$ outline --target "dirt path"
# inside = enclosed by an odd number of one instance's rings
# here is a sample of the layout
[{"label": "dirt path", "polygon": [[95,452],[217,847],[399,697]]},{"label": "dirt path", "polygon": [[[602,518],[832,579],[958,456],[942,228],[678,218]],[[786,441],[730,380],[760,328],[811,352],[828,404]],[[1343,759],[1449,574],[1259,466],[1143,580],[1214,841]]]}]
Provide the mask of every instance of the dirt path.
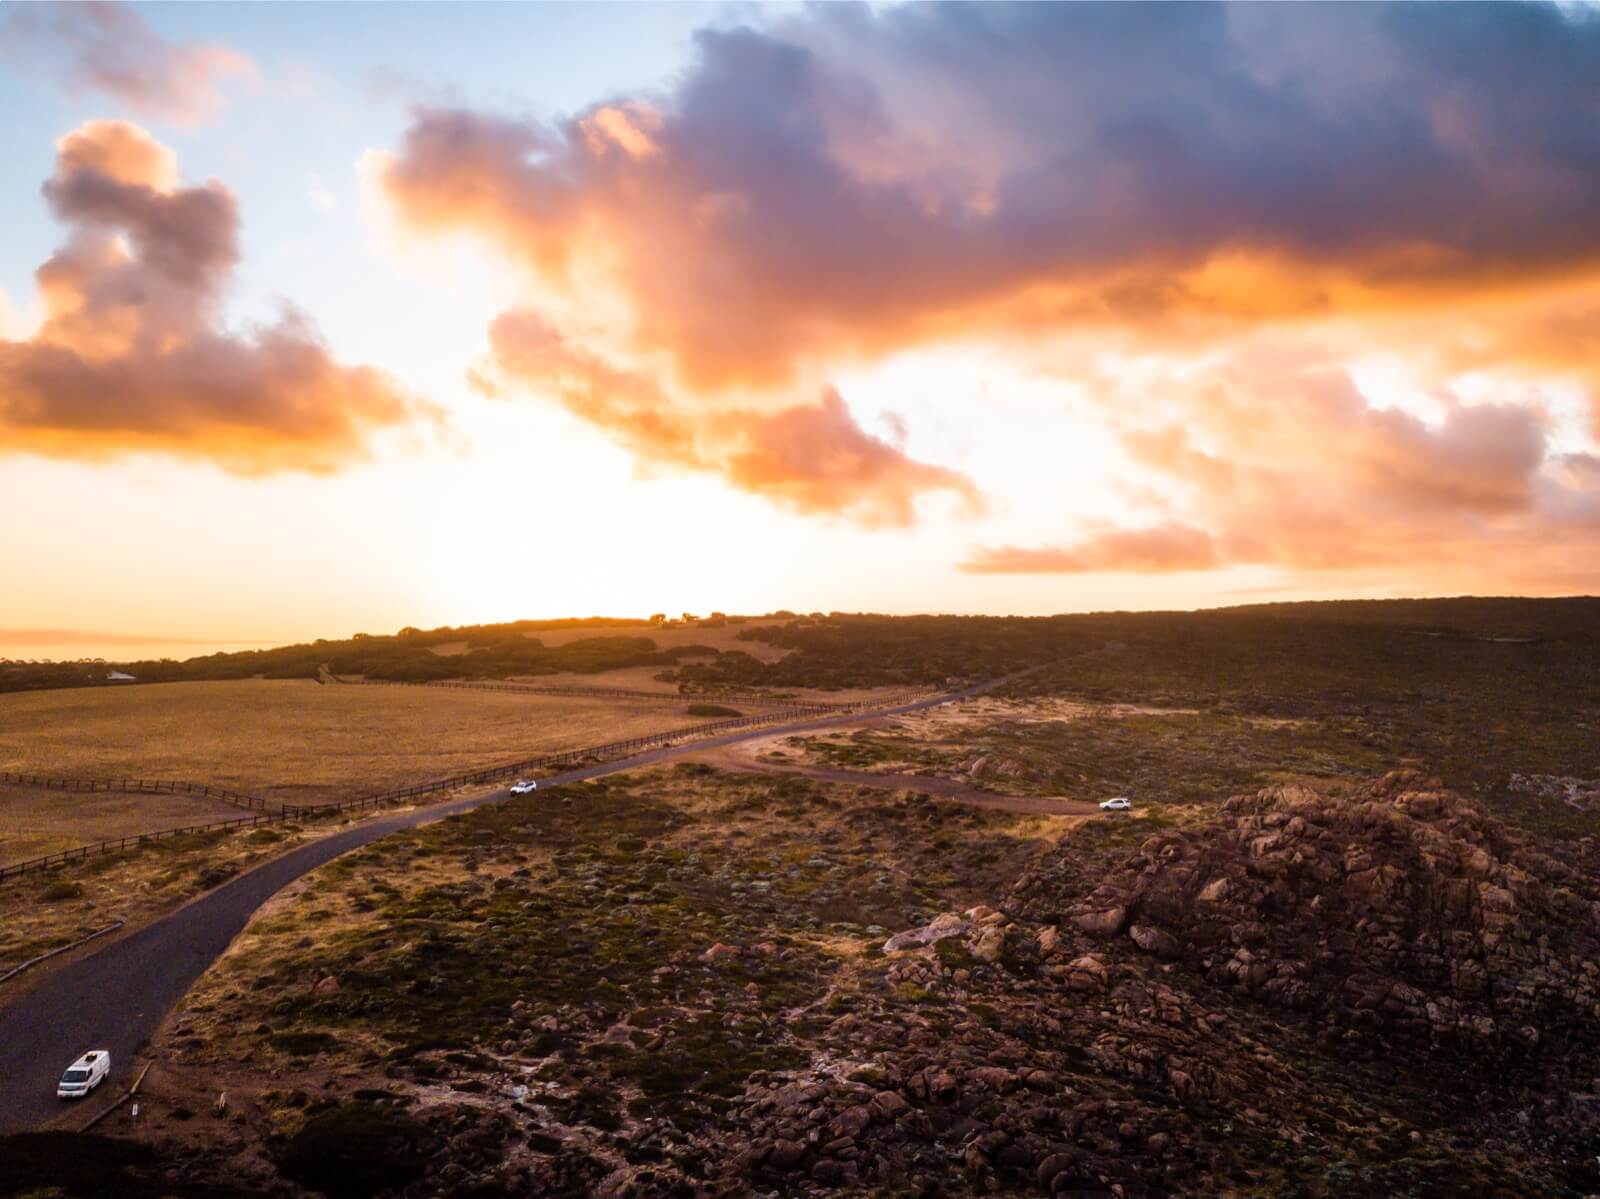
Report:
[{"label": "dirt path", "polygon": [[875,787],[891,790],[923,792],[958,803],[1021,814],[1068,816],[1087,816],[1096,814],[1099,810],[1093,801],[1053,797],[1015,796],[987,791],[953,779],[906,774],[854,771],[754,760],[748,751],[763,749],[762,742],[753,742],[723,747],[690,756],[685,760],[698,761],[730,772],[796,774],[819,781]]}]

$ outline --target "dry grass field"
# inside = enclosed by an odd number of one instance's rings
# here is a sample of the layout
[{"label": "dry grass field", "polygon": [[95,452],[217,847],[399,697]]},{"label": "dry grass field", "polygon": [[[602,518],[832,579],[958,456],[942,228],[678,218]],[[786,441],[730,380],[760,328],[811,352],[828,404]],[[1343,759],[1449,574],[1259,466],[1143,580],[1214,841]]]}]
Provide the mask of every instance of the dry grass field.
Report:
[{"label": "dry grass field", "polygon": [[[362,814],[301,824],[287,823],[205,832],[148,843],[126,852],[86,858],[49,871],[25,874],[0,881],[0,908],[7,916],[0,924],[0,972],[121,920],[129,932],[241,872],[304,841],[325,835],[369,817]],[[161,796],[98,797],[179,804],[183,797]],[[180,827],[189,822],[170,818],[164,825],[158,815],[147,827]],[[92,838],[113,835],[96,831]],[[7,854],[0,861],[15,860]]]},{"label": "dry grass field", "polygon": [[32,692],[0,696],[0,770],[37,772],[69,777],[182,779],[216,784],[286,802],[314,802],[357,795],[548,751],[566,750],[699,722],[682,711],[657,704],[450,689],[326,686],[303,680],[247,680]]},{"label": "dry grass field", "polygon": [[0,864],[12,863],[111,838],[160,831],[245,816],[250,814],[220,801],[189,795],[97,793],[89,794],[16,787],[0,784]]}]

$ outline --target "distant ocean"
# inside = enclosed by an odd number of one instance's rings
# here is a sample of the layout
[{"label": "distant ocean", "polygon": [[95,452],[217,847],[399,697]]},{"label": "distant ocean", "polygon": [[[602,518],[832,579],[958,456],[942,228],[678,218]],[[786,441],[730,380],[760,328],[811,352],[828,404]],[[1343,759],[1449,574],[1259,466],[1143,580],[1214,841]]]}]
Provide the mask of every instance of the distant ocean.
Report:
[{"label": "distant ocean", "polygon": [[85,659],[103,659],[108,662],[125,662],[166,658],[181,660],[215,653],[267,648],[280,643],[244,642],[190,642],[125,640],[81,642],[64,641],[48,643],[30,639],[11,641],[0,631],[0,658],[19,660],[42,660],[69,661]]}]

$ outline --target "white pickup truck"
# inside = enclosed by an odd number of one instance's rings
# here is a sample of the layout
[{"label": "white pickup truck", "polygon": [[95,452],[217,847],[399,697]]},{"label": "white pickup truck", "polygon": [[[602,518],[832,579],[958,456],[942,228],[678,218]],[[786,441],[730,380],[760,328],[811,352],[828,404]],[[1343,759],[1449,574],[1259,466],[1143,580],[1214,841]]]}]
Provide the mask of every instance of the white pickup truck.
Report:
[{"label": "white pickup truck", "polygon": [[81,1098],[86,1096],[108,1076],[112,1057],[107,1049],[87,1051],[66,1069],[58,1085],[57,1094],[59,1098]]}]

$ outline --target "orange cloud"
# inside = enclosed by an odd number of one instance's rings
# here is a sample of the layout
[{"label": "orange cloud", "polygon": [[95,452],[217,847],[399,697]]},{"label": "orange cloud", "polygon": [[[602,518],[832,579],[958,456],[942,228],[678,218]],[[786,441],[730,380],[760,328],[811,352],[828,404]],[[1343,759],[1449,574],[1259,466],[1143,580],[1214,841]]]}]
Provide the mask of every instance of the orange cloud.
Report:
[{"label": "orange cloud", "polygon": [[1496,8],[1479,18],[1374,5],[1339,8],[1293,24],[1270,12],[1195,5],[1157,20],[1086,6],[914,6],[877,12],[825,7],[765,28],[700,32],[695,62],[663,97],[605,102],[551,126],[459,110],[420,110],[383,179],[392,201],[416,228],[478,232],[529,265],[553,288],[602,285],[628,305],[630,348],[666,355],[681,381],[698,390],[774,386],[805,375],[820,360],[883,352],[956,331],[1012,328],[1020,313],[1067,330],[1088,318],[1112,325],[1192,312],[1232,323],[1408,307],[1600,272],[1600,178],[1585,116],[1600,66],[1595,23],[1550,8]]},{"label": "orange cloud", "polygon": [[202,119],[220,107],[222,101],[216,86],[219,78],[254,75],[254,64],[249,57],[228,47],[212,44],[175,45],[164,40],[128,5],[109,1],[44,5],[15,5],[0,29],[0,45],[9,46],[12,57],[56,68],[71,91],[93,89],[115,97],[141,116],[188,123]]},{"label": "orange cloud", "polygon": [[503,377],[555,395],[568,409],[605,431],[644,461],[718,474],[735,486],[801,513],[842,516],[868,526],[905,526],[915,519],[917,497],[927,492],[946,491],[956,494],[973,511],[982,505],[974,484],[955,471],[919,462],[860,428],[836,389],[824,388],[819,402],[767,410],[725,406],[688,410],[645,374],[620,368],[567,342],[531,312],[513,311],[497,317],[490,331],[495,362]]},{"label": "orange cloud", "polygon": [[983,574],[1023,573],[1028,574],[1077,573],[1112,571],[1148,573],[1213,569],[1222,561],[1210,533],[1175,522],[1150,528],[1102,531],[1066,547],[1004,547],[979,549],[962,565],[965,572]]},{"label": "orange cloud", "polygon": [[1498,580],[1600,579],[1591,546],[1600,525],[1600,462],[1594,455],[1552,453],[1548,418],[1538,406],[1511,403],[1466,405],[1446,393],[1436,398],[1443,415],[1429,423],[1406,411],[1375,407],[1345,371],[1326,364],[1241,355],[1206,372],[1178,374],[1149,390],[1149,408],[1173,423],[1129,430],[1122,439],[1130,460],[1172,489],[1168,516],[1148,529],[1102,530],[1056,547],[977,549],[962,568],[975,573],[1074,573],[1089,570],[1188,570],[1247,563],[1321,571],[1378,568],[1418,573],[1489,573]]},{"label": "orange cloud", "polygon": [[[421,233],[479,236],[529,276],[527,307],[568,346],[615,373],[606,386],[651,402],[578,406],[625,444],[662,461],[727,463],[728,411],[787,411],[849,364],[948,339],[1008,342],[1036,355],[1066,343],[1098,356],[1124,348],[1199,365],[1281,338],[1280,354],[1324,339],[1355,355],[1391,346],[1444,385],[1462,371],[1559,368],[1589,382],[1600,435],[1600,392],[1581,306],[1535,314],[1533,303],[1556,294],[1593,296],[1600,269],[1600,169],[1589,112],[1600,97],[1600,23],[1550,6],[1332,6],[1288,18],[1274,6],[1177,6],[1155,21],[1135,7],[1076,5],[820,6],[752,28],[701,31],[692,63],[659,95],[611,99],[549,124],[457,109],[423,108],[375,176],[400,222]],[[1212,379],[1212,392],[1115,414],[1146,439],[1171,428],[1209,427],[1181,463],[1141,462],[1195,501],[1128,539],[1104,529],[1057,551],[983,550],[976,565],[1205,564],[1199,542],[1174,537],[1171,521],[1211,538],[1216,560],[1345,561],[1364,540],[1370,557],[1401,561],[1415,549],[1510,536],[1549,517],[1551,434],[1525,396],[1486,406],[1454,401],[1441,429],[1337,393],[1338,355],[1317,360],[1331,374]],[[1282,529],[1247,530],[1226,498],[1230,486],[1280,510]],[[1316,436],[1332,466],[1305,499],[1282,464],[1317,470]],[[1281,429],[1279,386],[1291,388],[1299,431]],[[1495,320],[1510,308],[1528,309],[1515,333]],[[824,482],[818,493],[848,507],[847,491]]]},{"label": "orange cloud", "polygon": [[52,210],[72,231],[67,243],[36,272],[47,316],[36,334],[28,340],[0,340],[0,448],[67,457],[97,458],[130,451],[154,451],[213,461],[237,473],[284,469],[331,470],[364,455],[371,433],[433,414],[375,369],[337,364],[304,316],[293,312],[243,336],[221,326],[221,294],[238,260],[236,200],[220,183],[180,188],[172,153],[135,125],[95,121],[60,140],[56,171],[43,187]]}]

